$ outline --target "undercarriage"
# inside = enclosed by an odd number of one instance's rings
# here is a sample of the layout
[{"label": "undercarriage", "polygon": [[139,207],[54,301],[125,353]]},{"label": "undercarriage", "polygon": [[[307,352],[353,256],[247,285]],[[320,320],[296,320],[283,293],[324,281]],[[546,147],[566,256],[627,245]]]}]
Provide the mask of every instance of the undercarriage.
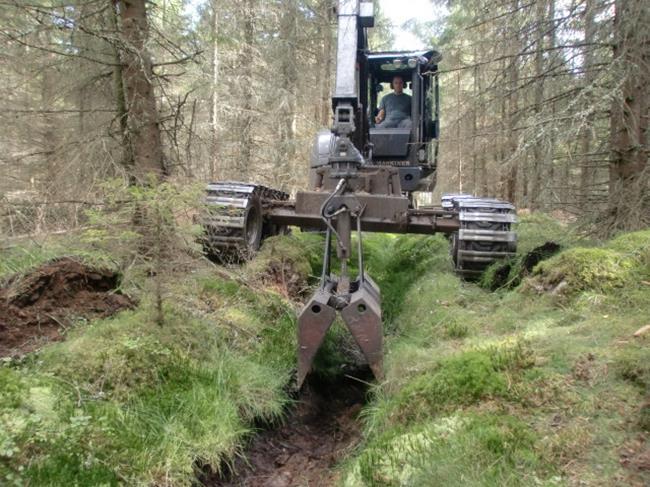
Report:
[{"label": "undercarriage", "polygon": [[[236,182],[221,182],[208,185],[207,211],[203,221],[205,231],[203,243],[205,252],[223,262],[236,262],[250,257],[259,247],[263,238],[284,233],[291,226],[326,232],[322,274],[317,290],[304,307],[298,319],[298,387],[303,383],[315,356],[336,316],[340,314],[377,378],[382,378],[382,345],[381,294],[378,286],[363,269],[363,232],[430,234],[443,233],[450,236],[450,251],[455,271],[466,279],[478,276],[493,262],[515,254],[517,237],[511,228],[516,221],[514,205],[495,199],[473,197],[469,195],[444,195],[441,207],[412,208],[408,197],[401,195],[398,178],[390,185],[385,183],[382,194],[360,191],[350,181],[364,181],[377,190],[379,185],[371,185],[380,173],[384,181],[389,181],[392,168],[370,166],[360,169],[356,178],[339,178],[336,187],[320,191],[300,191],[293,200],[285,193],[259,185]],[[352,256],[352,234],[356,230],[359,276],[348,276],[349,261]],[[341,263],[340,273],[335,275],[330,267],[334,250]]]}]

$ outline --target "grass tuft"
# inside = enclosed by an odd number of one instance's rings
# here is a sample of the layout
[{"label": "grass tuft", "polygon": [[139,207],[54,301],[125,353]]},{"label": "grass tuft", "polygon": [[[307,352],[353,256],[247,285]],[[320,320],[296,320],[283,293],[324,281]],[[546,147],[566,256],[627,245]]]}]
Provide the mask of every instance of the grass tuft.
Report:
[{"label": "grass tuft", "polygon": [[405,430],[393,430],[369,443],[358,458],[347,466],[342,485],[346,487],[368,486],[419,485],[479,485],[483,486],[516,485],[531,485],[541,477],[552,478],[553,469],[543,459],[535,447],[540,438],[531,428],[515,417],[507,415],[489,414],[464,414],[442,417],[433,421],[418,423]]}]

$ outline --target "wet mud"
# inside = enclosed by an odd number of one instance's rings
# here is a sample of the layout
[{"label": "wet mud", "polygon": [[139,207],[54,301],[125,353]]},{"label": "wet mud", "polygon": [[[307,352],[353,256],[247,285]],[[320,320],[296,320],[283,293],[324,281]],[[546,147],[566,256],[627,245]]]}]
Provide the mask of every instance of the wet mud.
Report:
[{"label": "wet mud", "polygon": [[326,486],[335,485],[338,475],[337,464],[353,450],[360,438],[359,414],[366,399],[367,386],[365,382],[372,377],[368,370],[331,381],[320,381],[312,379],[305,386],[281,426],[261,431],[253,440],[245,452],[245,459],[239,459],[228,469],[222,478],[209,474],[200,482],[206,486],[233,487],[263,487]]}]

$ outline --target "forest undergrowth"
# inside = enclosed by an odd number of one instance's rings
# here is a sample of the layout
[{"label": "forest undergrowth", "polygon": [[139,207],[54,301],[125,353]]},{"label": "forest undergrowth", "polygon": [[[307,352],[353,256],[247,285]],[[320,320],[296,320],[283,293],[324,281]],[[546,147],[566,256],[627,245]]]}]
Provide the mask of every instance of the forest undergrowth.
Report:
[{"label": "forest undergrowth", "polygon": [[[385,328],[385,380],[373,386],[361,415],[363,438],[350,457],[337,467],[340,483],[345,486],[440,485],[644,485],[650,479],[649,334],[633,335],[650,322],[650,231],[625,234],[607,242],[585,241],[569,228],[545,216],[533,214],[519,224],[520,253],[505,270],[491,269],[480,284],[463,282],[453,275],[445,237],[370,235],[363,237],[368,272],[381,285]],[[269,240],[255,259],[241,268],[222,268],[203,260],[189,243],[183,258],[166,263],[160,301],[160,275],[103,247],[78,237],[13,248],[0,258],[0,279],[23,273],[60,255],[72,255],[88,264],[112,267],[122,275],[120,291],[136,299],[138,306],[107,319],[72,321],[62,342],[46,345],[39,351],[2,358],[0,378],[0,478],[5,485],[191,485],[203,472],[221,470],[243,454],[254,429],[280,423],[293,399],[296,314],[320,270],[322,236],[297,232]],[[315,368],[321,376],[337,375],[358,356],[347,332],[337,323],[319,355]],[[559,245],[534,266],[525,265],[526,255],[550,240]]]}]

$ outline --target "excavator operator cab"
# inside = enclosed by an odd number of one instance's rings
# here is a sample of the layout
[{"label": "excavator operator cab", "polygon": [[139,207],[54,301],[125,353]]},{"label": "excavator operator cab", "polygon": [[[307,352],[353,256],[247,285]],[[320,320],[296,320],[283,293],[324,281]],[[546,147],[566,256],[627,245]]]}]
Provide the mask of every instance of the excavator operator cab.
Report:
[{"label": "excavator operator cab", "polygon": [[[409,52],[381,52],[367,54],[368,72],[368,119],[370,150],[373,164],[401,166],[402,189],[408,191],[415,190],[419,181],[433,172],[436,166],[438,132],[439,128],[438,105],[439,98],[437,65],[442,57],[436,50]],[[391,83],[395,76],[401,77],[404,82],[404,93],[411,96],[410,125],[402,123],[402,127],[384,128],[374,124],[381,98],[392,91]]]}]

